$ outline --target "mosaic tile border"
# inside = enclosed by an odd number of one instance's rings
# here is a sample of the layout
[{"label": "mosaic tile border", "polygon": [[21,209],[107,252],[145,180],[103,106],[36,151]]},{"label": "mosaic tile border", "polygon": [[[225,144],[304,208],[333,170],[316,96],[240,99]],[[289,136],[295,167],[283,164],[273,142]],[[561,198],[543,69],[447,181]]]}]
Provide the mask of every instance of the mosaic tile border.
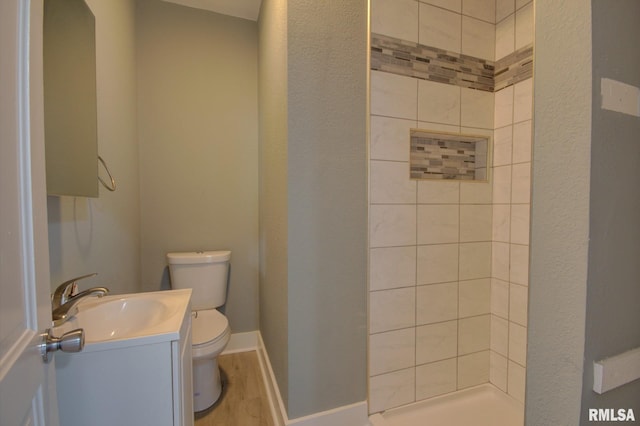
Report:
[{"label": "mosaic tile border", "polygon": [[533,46],[529,45],[516,51],[497,62],[471,56],[449,52],[444,50],[379,34],[371,33],[371,69],[406,76],[490,92],[494,92],[531,77],[533,73]]},{"label": "mosaic tile border", "polygon": [[487,172],[489,137],[485,136],[439,132],[417,129],[410,129],[410,179],[442,179],[483,181],[487,179]]}]

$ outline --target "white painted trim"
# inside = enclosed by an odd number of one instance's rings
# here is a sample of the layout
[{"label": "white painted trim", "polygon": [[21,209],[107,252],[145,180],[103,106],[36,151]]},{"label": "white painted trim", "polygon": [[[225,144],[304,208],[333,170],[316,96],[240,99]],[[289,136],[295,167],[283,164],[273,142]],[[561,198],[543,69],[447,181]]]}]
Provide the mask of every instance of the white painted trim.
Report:
[{"label": "white painted trim", "polygon": [[596,393],[600,394],[636,380],[640,378],[640,347],[615,356],[610,357],[594,363],[594,382],[593,389]]},{"label": "white painted trim", "polygon": [[260,332],[258,330],[258,357],[265,385],[274,423],[277,426],[369,426],[367,401],[364,401],[313,414],[306,416],[293,419],[289,419],[269,360],[268,354],[264,345]]},{"label": "white painted trim", "polygon": [[231,336],[229,342],[222,353],[222,355],[248,351],[257,350],[258,346],[258,331],[249,331],[251,332],[233,333]]}]

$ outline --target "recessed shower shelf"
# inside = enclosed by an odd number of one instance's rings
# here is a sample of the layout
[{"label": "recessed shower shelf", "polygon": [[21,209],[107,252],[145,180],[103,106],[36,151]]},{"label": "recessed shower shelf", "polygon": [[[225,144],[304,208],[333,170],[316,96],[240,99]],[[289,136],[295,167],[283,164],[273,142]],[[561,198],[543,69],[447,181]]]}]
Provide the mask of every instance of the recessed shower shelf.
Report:
[{"label": "recessed shower shelf", "polygon": [[488,157],[490,136],[438,132],[418,129],[410,129],[410,178],[415,179],[482,181],[488,181]]}]

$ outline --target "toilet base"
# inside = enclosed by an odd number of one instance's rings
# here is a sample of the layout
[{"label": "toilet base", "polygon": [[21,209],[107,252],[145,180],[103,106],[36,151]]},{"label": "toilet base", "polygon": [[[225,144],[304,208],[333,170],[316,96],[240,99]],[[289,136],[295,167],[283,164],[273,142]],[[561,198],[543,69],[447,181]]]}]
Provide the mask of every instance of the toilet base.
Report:
[{"label": "toilet base", "polygon": [[203,411],[211,407],[220,397],[222,391],[222,387],[217,358],[210,359],[193,360],[193,385],[194,393],[193,404],[195,412]]}]

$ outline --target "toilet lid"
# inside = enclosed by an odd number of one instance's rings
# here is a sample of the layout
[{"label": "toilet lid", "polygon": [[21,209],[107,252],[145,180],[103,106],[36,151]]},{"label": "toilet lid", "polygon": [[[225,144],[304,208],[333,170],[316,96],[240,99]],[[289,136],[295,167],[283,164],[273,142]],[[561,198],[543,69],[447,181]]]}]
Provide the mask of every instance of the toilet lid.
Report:
[{"label": "toilet lid", "polygon": [[203,344],[214,340],[223,334],[228,327],[228,321],[225,316],[215,309],[195,311],[192,315],[192,345],[198,345]]}]

